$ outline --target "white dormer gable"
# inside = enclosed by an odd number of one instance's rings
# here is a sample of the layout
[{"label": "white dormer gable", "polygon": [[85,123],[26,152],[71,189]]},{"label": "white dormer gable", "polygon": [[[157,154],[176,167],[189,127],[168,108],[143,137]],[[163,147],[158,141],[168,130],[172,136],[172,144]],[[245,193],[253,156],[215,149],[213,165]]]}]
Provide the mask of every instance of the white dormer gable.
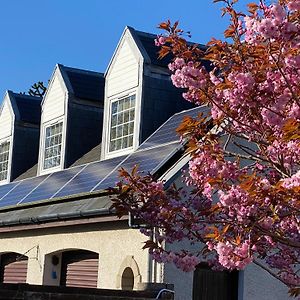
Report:
[{"label": "white dormer gable", "polygon": [[104,117],[104,122],[102,138],[102,147],[101,154],[103,159],[121,155],[128,153],[137,148],[139,144],[139,134],[140,126],[139,126],[142,91],[143,65],[145,57],[141,52],[130,28],[126,27],[124,31],[117,47],[109,64],[105,76],[105,94]]},{"label": "white dormer gable", "polygon": [[13,131],[14,127],[15,115],[13,108],[13,105],[9,96],[9,92],[7,91],[0,110],[0,184],[4,184],[10,181],[11,169],[12,146],[13,144]]},{"label": "white dormer gable", "polygon": [[50,80],[47,91],[42,102],[42,104],[40,138],[40,145],[38,169],[38,174],[44,174],[63,169],[64,165],[65,139],[66,133],[67,97],[68,95],[63,73],[58,65],[56,65],[54,72]]}]

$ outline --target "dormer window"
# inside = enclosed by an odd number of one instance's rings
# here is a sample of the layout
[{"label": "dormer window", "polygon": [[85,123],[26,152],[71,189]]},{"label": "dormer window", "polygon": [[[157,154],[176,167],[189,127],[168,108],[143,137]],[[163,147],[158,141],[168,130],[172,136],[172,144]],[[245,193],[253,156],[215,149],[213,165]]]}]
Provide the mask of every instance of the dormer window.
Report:
[{"label": "dormer window", "polygon": [[0,144],[0,182],[8,179],[8,173],[9,155],[10,143],[9,141],[5,141],[1,143]]},{"label": "dormer window", "polygon": [[61,166],[62,139],[63,123],[64,122],[60,122],[46,127],[45,130],[45,137],[44,158],[43,169],[45,170],[50,169]]},{"label": "dormer window", "polygon": [[110,131],[109,152],[112,152],[120,150],[129,148],[133,146],[134,127],[135,111],[135,102],[136,96],[133,94],[116,100],[111,103],[111,122]]}]

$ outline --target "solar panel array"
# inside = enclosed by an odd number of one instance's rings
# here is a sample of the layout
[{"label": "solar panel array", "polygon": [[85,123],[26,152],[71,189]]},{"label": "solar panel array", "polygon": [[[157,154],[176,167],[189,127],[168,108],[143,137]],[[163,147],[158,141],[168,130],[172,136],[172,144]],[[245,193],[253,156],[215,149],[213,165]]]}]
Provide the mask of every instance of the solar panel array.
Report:
[{"label": "solar panel array", "polygon": [[178,135],[176,134],[175,130],[182,120],[184,115],[188,115],[195,117],[204,108],[198,108],[176,114],[167,121],[153,134],[134,152],[128,155],[91,163],[84,165],[75,167],[49,174],[14,182],[0,186],[0,209],[18,205],[28,204],[69,196],[76,194],[85,193],[102,190],[114,186],[119,179],[118,175],[118,170],[122,167],[128,170],[132,169],[135,165],[139,165],[139,171],[145,173],[155,173],[181,146]]},{"label": "solar panel array", "polygon": [[179,136],[176,131],[177,128],[183,120],[185,116],[189,116],[195,118],[201,112],[205,114],[210,110],[205,106],[201,106],[203,107],[198,107],[191,109],[187,111],[183,111],[175,114],[171,117],[162,125],[149,137],[140,145],[139,150],[145,149],[151,147],[155,147],[160,145],[169,143],[174,142],[179,140]]}]

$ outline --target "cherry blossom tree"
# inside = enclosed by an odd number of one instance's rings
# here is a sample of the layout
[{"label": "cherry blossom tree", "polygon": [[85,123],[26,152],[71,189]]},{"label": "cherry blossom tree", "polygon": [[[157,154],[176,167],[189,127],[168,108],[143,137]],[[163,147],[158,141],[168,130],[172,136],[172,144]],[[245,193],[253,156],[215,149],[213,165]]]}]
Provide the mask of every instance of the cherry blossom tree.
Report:
[{"label": "cherry blossom tree", "polygon": [[[251,262],[259,266],[289,287],[290,294],[297,297],[300,293],[300,213],[300,17],[300,0],[280,0],[268,5],[263,1],[248,4],[248,13],[242,13],[235,10],[236,0],[214,0],[224,3],[223,14],[230,16],[230,26],[224,31],[225,41],[212,39],[205,50],[184,40],[190,35],[169,21],[159,25],[165,31],[154,42],[161,47],[160,58],[173,53],[174,59],[169,65],[172,81],[176,87],[186,89],[182,97],[196,105],[208,105],[210,113],[194,119],[186,116],[177,131],[187,143],[187,155],[191,157],[183,176],[188,189],[173,186],[167,190],[163,181],[138,173],[138,167],[131,171],[121,170],[122,180],[113,191],[117,196],[113,198],[114,206],[120,216],[129,212],[149,225],[141,230],[145,235],[155,237],[146,242],[145,247],[158,262],[174,263],[177,267],[185,271],[193,271],[199,262],[206,261],[215,269],[242,270]],[[179,251],[166,251],[165,243],[177,243],[187,239],[193,246],[193,251],[188,247]],[[208,60],[212,64],[210,69],[204,66]]]}]

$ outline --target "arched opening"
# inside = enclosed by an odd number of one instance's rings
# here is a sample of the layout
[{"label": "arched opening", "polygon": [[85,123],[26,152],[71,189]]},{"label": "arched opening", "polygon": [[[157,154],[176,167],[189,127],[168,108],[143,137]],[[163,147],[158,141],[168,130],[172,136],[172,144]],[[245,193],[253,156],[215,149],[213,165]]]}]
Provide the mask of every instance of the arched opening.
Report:
[{"label": "arched opening", "polygon": [[61,267],[60,284],[61,286],[74,287],[97,288],[98,278],[98,267],[99,255],[94,252],[83,250],[72,250],[63,252],[61,258]]},{"label": "arched opening", "polygon": [[6,253],[1,255],[0,274],[0,282],[3,283],[26,283],[27,277],[27,273],[28,257],[24,255],[18,253],[10,252],[11,253]]},{"label": "arched opening", "polygon": [[121,284],[122,291],[123,290],[133,290],[134,284],[134,274],[131,268],[130,267],[126,267],[122,275]]},{"label": "arched opening", "polygon": [[142,282],[142,278],[139,269],[138,265],[133,256],[127,256],[122,263],[116,278],[116,287],[117,289],[128,290],[133,290],[138,289],[138,285]]}]

